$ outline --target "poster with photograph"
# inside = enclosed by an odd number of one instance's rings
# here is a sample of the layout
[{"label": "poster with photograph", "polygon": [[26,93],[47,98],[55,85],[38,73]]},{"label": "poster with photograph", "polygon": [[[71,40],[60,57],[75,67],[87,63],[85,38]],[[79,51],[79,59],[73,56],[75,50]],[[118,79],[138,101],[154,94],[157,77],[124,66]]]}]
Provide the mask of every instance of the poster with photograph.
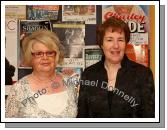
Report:
[{"label": "poster with photograph", "polygon": [[64,57],[65,57],[63,65],[65,67],[69,67],[67,66],[74,67],[84,67],[83,50],[84,45],[85,45],[84,41],[85,33],[85,25],[80,23],[73,23],[63,22],[61,23],[53,23],[53,30],[58,36],[60,40],[60,41],[64,48]]},{"label": "poster with photograph", "polygon": [[79,86],[79,85],[81,74],[83,70],[82,68],[78,67],[56,67],[56,73],[61,75],[63,77],[65,85],[72,87],[74,87],[78,88]]},{"label": "poster with photograph", "polygon": [[18,23],[17,19],[13,19],[9,18],[7,19],[5,19],[5,56],[9,62],[11,66],[12,64],[15,68],[14,76],[12,77],[13,81],[17,81],[18,79],[18,74],[17,59],[17,49],[18,51],[17,43],[17,39],[18,25],[17,27]]},{"label": "poster with photograph", "polygon": [[85,52],[84,50],[85,54],[84,57],[85,55],[85,68],[86,68],[96,63],[101,60],[102,56],[102,52],[100,48],[98,47],[100,46],[85,46]]},{"label": "poster with photograph", "polygon": [[131,38],[128,44],[127,45],[126,53],[128,57],[134,61],[135,61],[146,66],[150,65],[149,64],[149,37],[150,31],[149,20],[149,5],[103,5],[102,8],[102,21],[104,21],[110,17],[115,17],[124,20],[129,26],[131,33]]},{"label": "poster with photograph", "polygon": [[96,24],[96,6],[94,5],[63,5],[62,8],[62,21],[85,21],[85,24]]},{"label": "poster with photograph", "polygon": [[12,18],[15,19],[13,18],[18,19],[26,19],[26,5],[6,5],[5,8],[5,18]]},{"label": "poster with photograph", "polygon": [[27,19],[30,20],[48,20],[46,19],[53,20],[57,20],[58,18],[59,5],[27,5],[26,11],[27,13]]},{"label": "poster with photograph", "polygon": [[36,31],[41,29],[52,30],[50,21],[48,20],[20,20],[19,23],[19,31],[18,42],[19,46],[18,44],[19,50],[19,67],[30,67],[24,63],[23,53],[22,46],[22,42],[25,37],[31,34]]}]

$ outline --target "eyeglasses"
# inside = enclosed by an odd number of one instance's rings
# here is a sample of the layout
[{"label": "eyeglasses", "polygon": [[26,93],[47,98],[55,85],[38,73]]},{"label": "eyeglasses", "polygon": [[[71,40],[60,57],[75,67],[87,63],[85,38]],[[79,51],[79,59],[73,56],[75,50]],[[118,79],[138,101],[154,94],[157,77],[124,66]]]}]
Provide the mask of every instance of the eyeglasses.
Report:
[{"label": "eyeglasses", "polygon": [[44,52],[38,51],[40,52],[31,52],[32,55],[37,58],[40,58],[44,56],[44,54],[48,57],[52,57],[56,55],[56,52],[54,51],[50,51]]}]

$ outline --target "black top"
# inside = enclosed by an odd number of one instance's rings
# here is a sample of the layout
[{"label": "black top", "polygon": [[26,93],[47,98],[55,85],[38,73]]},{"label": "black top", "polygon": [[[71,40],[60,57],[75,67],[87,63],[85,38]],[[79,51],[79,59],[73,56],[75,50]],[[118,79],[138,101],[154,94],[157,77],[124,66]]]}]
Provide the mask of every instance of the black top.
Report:
[{"label": "black top", "polygon": [[121,63],[121,67],[118,71],[116,79],[115,88],[113,91],[107,91],[107,84],[108,80],[106,68],[105,70],[104,65],[105,58],[104,60],[104,56],[101,61],[85,69],[81,77],[80,84],[80,88],[78,104],[78,113],[77,117],[86,118],[86,117],[95,118],[124,118],[135,117],[133,118],[142,117],[155,117],[155,105],[154,82],[152,73],[150,69],[144,66],[134,62],[128,59],[126,55],[125,55]]},{"label": "black top", "polygon": [[13,84],[12,77],[14,76],[15,68],[12,64],[11,66],[10,64],[6,57],[5,58],[5,85],[12,85]]}]

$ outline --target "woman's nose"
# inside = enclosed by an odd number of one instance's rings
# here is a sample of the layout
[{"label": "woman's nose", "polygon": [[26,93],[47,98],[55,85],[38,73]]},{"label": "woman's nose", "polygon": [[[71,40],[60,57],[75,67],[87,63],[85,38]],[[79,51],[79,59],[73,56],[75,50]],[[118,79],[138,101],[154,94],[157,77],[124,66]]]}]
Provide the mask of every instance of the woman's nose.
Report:
[{"label": "woman's nose", "polygon": [[119,46],[119,44],[116,40],[113,45],[114,48],[118,48]]},{"label": "woman's nose", "polygon": [[44,53],[43,58],[43,59],[47,59],[48,57],[46,53]]}]

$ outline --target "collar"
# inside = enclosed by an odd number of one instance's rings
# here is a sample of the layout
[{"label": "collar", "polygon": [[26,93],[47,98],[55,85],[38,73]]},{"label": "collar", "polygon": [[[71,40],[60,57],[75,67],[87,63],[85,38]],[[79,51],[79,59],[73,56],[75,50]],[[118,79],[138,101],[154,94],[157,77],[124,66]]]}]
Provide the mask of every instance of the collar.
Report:
[{"label": "collar", "polygon": [[[130,67],[130,63],[129,65],[130,61],[125,53],[124,56],[121,62],[121,68],[125,68]],[[101,61],[100,61],[103,66],[104,66],[105,56],[103,54]]]}]

